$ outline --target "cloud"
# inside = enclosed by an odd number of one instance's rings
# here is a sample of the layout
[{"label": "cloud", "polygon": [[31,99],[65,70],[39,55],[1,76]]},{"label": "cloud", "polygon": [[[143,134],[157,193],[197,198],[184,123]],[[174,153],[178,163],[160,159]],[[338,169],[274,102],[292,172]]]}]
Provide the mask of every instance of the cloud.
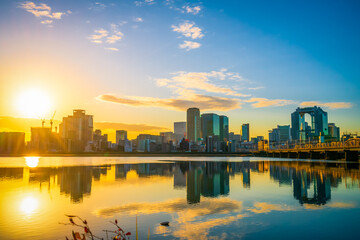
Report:
[{"label": "cloud", "polygon": [[190,13],[195,15],[199,13],[201,9],[201,7],[199,6],[191,7],[187,6],[183,6],[184,10],[185,8],[186,13]]},{"label": "cloud", "polygon": [[202,29],[196,26],[195,27],[195,23],[186,21],[184,22],[178,26],[172,25],[173,31],[180,33],[184,36],[187,37],[194,39],[198,39],[203,37],[205,35],[202,33]]},{"label": "cloud", "polygon": [[143,22],[143,19],[140,17],[138,17],[133,20],[136,22]]},{"label": "cloud", "polygon": [[98,30],[94,30],[94,33],[96,33],[92,35],[88,38],[92,40],[92,42],[97,43],[102,43],[102,39],[108,36],[108,31],[104,29],[100,29]]},{"label": "cloud", "polygon": [[156,202],[152,203],[146,202],[130,203],[112,207],[99,209],[95,211],[96,215],[104,217],[111,217],[119,213],[124,213],[132,215],[144,215],[162,213],[166,213],[173,212],[178,214],[185,213],[183,216],[187,218],[187,220],[192,220],[199,216],[203,216],[215,214],[227,214],[234,211],[239,211],[242,207],[242,202],[236,200],[232,200],[228,198],[213,198],[203,199],[199,204],[189,205],[186,199],[182,198],[175,198],[177,199],[172,199],[161,202]]},{"label": "cloud", "polygon": [[255,208],[249,209],[251,211],[255,213],[268,213],[272,211],[294,211],[297,210],[293,207],[287,206],[288,205],[276,204],[272,204],[264,202],[257,202],[253,204]]},{"label": "cloud", "polygon": [[262,86],[258,86],[260,87],[250,87],[247,89],[252,90],[257,90],[264,89],[264,87]]},{"label": "cloud", "polygon": [[113,51],[119,51],[119,49],[118,48],[114,48],[108,47],[110,48],[105,48],[105,49]]},{"label": "cloud", "polygon": [[44,20],[40,22],[43,24],[52,24],[53,22],[53,20]]},{"label": "cloud", "polygon": [[245,100],[245,102],[252,103],[251,105],[256,108],[269,107],[283,106],[293,104],[295,104],[295,102],[291,100],[280,99],[276,99],[258,98],[252,98],[248,100]]},{"label": "cloud", "polygon": [[216,110],[225,111],[240,108],[242,104],[236,99],[220,97],[203,95],[199,94],[194,94],[185,99],[180,99],[170,98],[166,99],[146,97],[133,96],[127,97],[123,97],[117,96],[113,94],[102,94],[95,98],[101,101],[121,104],[130,106],[147,107],[159,107],[176,110],[183,111],[190,107],[196,106],[204,110]]},{"label": "cloud", "polygon": [[325,103],[314,101],[306,101],[308,102],[304,102],[300,103],[300,106],[305,107],[311,107],[315,106],[326,107],[332,109],[343,109],[350,108],[353,106],[352,103],[348,102],[325,102]]},{"label": "cloud", "polygon": [[184,43],[179,45],[180,48],[185,49],[187,50],[185,51],[189,51],[189,50],[198,48],[202,45],[200,43],[191,41],[184,41]]},{"label": "cloud", "polygon": [[111,30],[109,31],[102,28],[94,31],[95,34],[92,35],[88,38],[94,43],[103,43],[104,41],[109,44],[113,44],[117,42],[123,38],[123,33],[117,30],[117,25],[115,24],[111,24]]},{"label": "cloud", "polygon": [[250,95],[243,94],[236,91],[231,88],[226,86],[221,86],[224,84],[217,84],[216,82],[222,82],[226,80],[226,82],[237,81],[242,78],[236,73],[229,72],[225,69],[221,69],[220,71],[202,72],[185,72],[181,71],[179,72],[173,73],[174,76],[168,79],[158,79],[157,82],[159,86],[165,86],[172,89],[176,89],[177,93],[181,92],[184,89],[193,89],[202,91],[239,97],[245,97]]},{"label": "cloud", "polygon": [[141,1],[136,1],[134,2],[136,6],[151,5],[156,3],[155,0],[143,0]]},{"label": "cloud", "polygon": [[[32,13],[34,15],[39,18],[46,17],[44,18],[57,19],[61,19],[63,15],[67,15],[73,13],[69,10],[66,12],[52,12],[52,8],[46,4],[42,3],[38,5],[37,6],[34,2],[26,1],[28,2],[20,3],[19,7],[24,9],[28,12]],[[45,20],[40,23],[47,24],[49,23],[43,23],[51,20]]]},{"label": "cloud", "polygon": [[89,10],[100,11],[105,9],[106,7],[106,5],[102,3],[98,2],[94,2],[96,3],[91,3],[91,7],[90,5]]},{"label": "cloud", "polygon": [[332,202],[325,205],[319,205],[309,204],[305,204],[303,205],[305,209],[310,210],[320,210],[326,208],[340,208],[344,209],[355,208],[357,204],[353,203],[336,202]]}]

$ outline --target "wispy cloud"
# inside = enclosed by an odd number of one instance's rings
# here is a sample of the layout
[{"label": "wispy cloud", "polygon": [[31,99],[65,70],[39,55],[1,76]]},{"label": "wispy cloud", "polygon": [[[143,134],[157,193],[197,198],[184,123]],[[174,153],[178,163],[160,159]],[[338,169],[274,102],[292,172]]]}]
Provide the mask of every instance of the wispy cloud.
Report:
[{"label": "wispy cloud", "polygon": [[149,97],[131,96],[121,97],[114,94],[102,94],[95,98],[101,101],[121,104],[130,106],[145,107],[158,107],[181,111],[183,111],[190,107],[196,106],[204,110],[216,110],[225,111],[240,108],[241,104],[237,99],[204,95],[199,94],[195,94],[191,95],[187,99],[165,98],[155,98]]},{"label": "wispy cloud", "polygon": [[[101,28],[101,29],[94,30],[94,34],[89,37],[89,38],[91,41],[91,42],[100,44],[104,43],[113,44],[117,42],[123,38],[123,33],[118,30],[116,24],[111,24],[111,30],[109,31],[105,29]],[[112,50],[117,48],[112,47],[104,48]]]},{"label": "wispy cloud", "polygon": [[311,107],[315,106],[326,107],[332,109],[343,109],[350,108],[353,106],[352,103],[348,102],[326,102],[310,101],[306,101],[308,102],[304,102],[300,103],[300,106],[305,107]]},{"label": "wispy cloud", "polygon": [[297,103],[291,100],[279,99],[255,98],[252,98],[248,100],[245,100],[245,102],[252,103],[251,105],[256,108],[271,107],[283,106]]},{"label": "wispy cloud", "polygon": [[90,5],[89,10],[100,11],[105,9],[106,7],[106,5],[100,2],[94,2],[96,3],[91,3],[91,7]]},{"label": "wispy cloud", "polygon": [[251,96],[246,94],[240,93],[236,91],[229,87],[223,85],[223,81],[229,84],[233,81],[241,80],[241,76],[237,73],[228,72],[227,69],[221,69],[220,71],[200,72],[185,72],[181,71],[179,72],[173,73],[173,77],[169,78],[157,79],[158,86],[165,86],[171,89],[175,89],[177,92],[181,92],[183,90],[187,90],[191,89],[194,90],[198,90],[212,93],[230,95],[228,96],[242,97]]},{"label": "wispy cloud", "polygon": [[196,26],[194,22],[184,21],[186,22],[184,22],[177,26],[173,25],[172,26],[173,31],[177,32],[181,34],[186,37],[188,37],[194,39],[198,39],[204,37],[204,35],[201,28]]},{"label": "wispy cloud", "polygon": [[[42,3],[38,5],[33,2],[28,1],[26,2],[20,3],[19,7],[24,9],[28,12],[32,13],[35,16],[39,18],[45,18],[56,19],[58,20],[62,18],[62,16],[67,15],[73,13],[69,10],[65,12],[53,12],[51,7],[49,5]],[[53,23],[53,20],[44,20],[40,23],[49,25],[49,24]]]},{"label": "wispy cloud", "polygon": [[272,204],[264,202],[257,202],[253,204],[255,208],[249,209],[251,211],[258,214],[261,213],[268,213],[272,211],[294,211],[297,209],[295,208],[287,205],[279,204]]},{"label": "wispy cloud", "polygon": [[191,41],[184,41],[184,43],[180,44],[179,47],[185,49],[187,50],[185,51],[189,51],[189,50],[198,48],[202,45],[200,43]]},{"label": "wispy cloud", "polygon": [[140,17],[138,17],[133,20],[136,22],[143,22],[143,19]]},{"label": "wispy cloud", "polygon": [[183,9],[185,9],[186,13],[194,14],[194,15],[198,14],[201,10],[201,7],[199,6],[189,7],[191,6],[183,6]]},{"label": "wispy cloud", "polygon": [[250,87],[247,89],[252,90],[257,90],[264,89],[264,87],[262,86],[258,86],[260,87]]},{"label": "wispy cloud", "polygon": [[119,51],[119,49],[118,48],[114,48],[108,47],[109,48],[104,48],[111,51]]},{"label": "wispy cloud", "polygon": [[151,5],[156,3],[155,0],[143,0],[141,1],[136,1],[134,2],[136,6]]}]

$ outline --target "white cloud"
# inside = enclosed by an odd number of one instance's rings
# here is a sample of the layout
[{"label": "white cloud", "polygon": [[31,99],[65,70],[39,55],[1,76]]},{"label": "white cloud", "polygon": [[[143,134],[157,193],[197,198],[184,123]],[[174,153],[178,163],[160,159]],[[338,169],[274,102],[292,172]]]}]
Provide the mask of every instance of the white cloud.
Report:
[{"label": "white cloud", "polygon": [[115,51],[119,51],[119,49],[117,48],[113,48],[109,47],[104,49],[107,49],[105,50]]},{"label": "white cloud", "polygon": [[133,20],[136,22],[143,22],[143,19],[140,17],[138,17]]},{"label": "white cloud", "polygon": [[53,22],[53,20],[44,20],[40,22],[43,24],[52,24]]},{"label": "white cloud", "polygon": [[310,101],[306,101],[308,102],[304,102],[300,103],[300,106],[305,107],[311,107],[315,106],[326,107],[332,109],[343,109],[350,108],[353,106],[352,103],[348,102],[326,102]]},{"label": "white cloud", "polygon": [[199,6],[192,7],[186,6],[182,7],[185,9],[186,13],[190,13],[195,15],[199,13],[201,11],[201,7]]},{"label": "white cloud", "polygon": [[96,33],[92,35],[88,38],[94,43],[103,43],[104,41],[109,44],[113,44],[117,42],[123,38],[123,33],[117,30],[117,25],[115,24],[111,24],[111,31],[110,31],[103,29],[94,30],[94,33]]},{"label": "white cloud", "polygon": [[245,102],[252,103],[251,105],[256,108],[269,107],[283,106],[297,103],[291,100],[279,99],[255,98],[252,98],[248,100],[245,100]]},{"label": "white cloud", "polygon": [[136,1],[134,2],[136,6],[150,5],[155,4],[155,0],[143,0],[141,1]]},{"label": "white cloud", "polygon": [[[24,9],[28,12],[32,13],[34,15],[39,18],[62,19],[62,16],[71,14],[72,13],[69,9],[67,12],[52,12],[52,8],[49,6],[43,3],[37,5],[33,2],[27,1],[28,2],[21,3],[19,6],[19,7]],[[44,20],[40,22],[43,24],[49,24],[49,21],[51,20]]]},{"label": "white cloud", "polygon": [[190,51],[189,50],[198,48],[202,45],[200,43],[191,41],[184,41],[184,43],[180,44],[179,47],[183,49],[186,49],[186,51]]},{"label": "white cloud", "polygon": [[102,3],[98,2],[95,2],[94,4],[93,2],[89,8],[89,10],[100,11],[105,9],[106,7],[106,5]]},{"label": "white cloud", "polygon": [[203,37],[205,35],[202,33],[202,29],[196,26],[194,22],[190,22],[186,21],[187,22],[184,22],[178,26],[172,25],[173,31],[180,33],[184,36],[187,37],[194,39],[198,39]]}]

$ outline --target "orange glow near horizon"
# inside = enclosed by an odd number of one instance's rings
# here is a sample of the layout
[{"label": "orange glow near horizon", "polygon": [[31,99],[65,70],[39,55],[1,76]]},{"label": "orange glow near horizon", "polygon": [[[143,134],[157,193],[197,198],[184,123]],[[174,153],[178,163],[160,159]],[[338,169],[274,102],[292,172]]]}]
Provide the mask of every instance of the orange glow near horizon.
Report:
[{"label": "orange glow near horizon", "polygon": [[44,118],[46,114],[50,114],[51,108],[52,108],[52,104],[51,99],[46,92],[41,89],[35,88],[31,88],[33,89],[28,89],[24,90],[21,92],[19,94],[16,98],[16,108],[19,113],[20,114],[25,117],[30,118]]}]

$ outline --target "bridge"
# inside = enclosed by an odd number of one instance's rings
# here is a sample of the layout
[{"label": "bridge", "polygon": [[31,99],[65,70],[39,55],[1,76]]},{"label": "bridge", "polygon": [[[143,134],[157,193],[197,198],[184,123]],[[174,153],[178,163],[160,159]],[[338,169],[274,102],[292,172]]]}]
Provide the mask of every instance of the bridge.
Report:
[{"label": "bridge", "polygon": [[291,146],[287,145],[283,145],[269,148],[262,150],[251,151],[256,156],[287,158],[310,159],[318,159],[335,160],[344,159],[348,161],[359,161],[360,142],[360,138],[353,138],[344,142],[340,142],[305,144],[296,144]]}]

